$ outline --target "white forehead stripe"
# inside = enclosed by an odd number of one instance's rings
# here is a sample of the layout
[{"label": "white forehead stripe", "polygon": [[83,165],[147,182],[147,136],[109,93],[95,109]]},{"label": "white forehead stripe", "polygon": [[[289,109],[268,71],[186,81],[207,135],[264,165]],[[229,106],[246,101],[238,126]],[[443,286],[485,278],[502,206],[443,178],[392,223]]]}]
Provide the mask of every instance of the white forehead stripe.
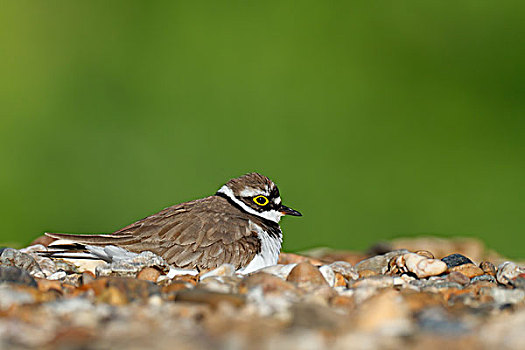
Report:
[{"label": "white forehead stripe", "polygon": [[259,189],[255,189],[250,187],[246,187],[240,192],[240,196],[243,197],[251,197],[259,195],[262,195],[269,196],[269,194],[268,190],[264,191]]},{"label": "white forehead stripe", "polygon": [[224,184],[217,192],[225,195],[242,208],[246,212],[263,218],[274,222],[278,224],[283,214],[280,212],[272,209],[272,210],[261,212],[259,212],[249,207],[244,203],[235,197],[232,190]]}]

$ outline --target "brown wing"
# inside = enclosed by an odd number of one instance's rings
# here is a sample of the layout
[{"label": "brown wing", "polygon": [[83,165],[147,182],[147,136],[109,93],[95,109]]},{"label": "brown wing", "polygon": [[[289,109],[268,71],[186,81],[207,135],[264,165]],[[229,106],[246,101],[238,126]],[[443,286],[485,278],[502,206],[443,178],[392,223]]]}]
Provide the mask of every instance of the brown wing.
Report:
[{"label": "brown wing", "polygon": [[250,229],[249,221],[244,214],[221,197],[213,196],[206,198],[169,207],[156,214],[147,217],[109,235],[52,235],[52,237],[72,240],[79,243],[95,245],[106,245],[110,244],[122,247],[133,252],[139,252],[149,250],[166,259],[169,263],[181,268],[190,268],[207,269],[217,267],[224,263],[230,263],[238,269],[247,265],[261,249],[257,233]]}]

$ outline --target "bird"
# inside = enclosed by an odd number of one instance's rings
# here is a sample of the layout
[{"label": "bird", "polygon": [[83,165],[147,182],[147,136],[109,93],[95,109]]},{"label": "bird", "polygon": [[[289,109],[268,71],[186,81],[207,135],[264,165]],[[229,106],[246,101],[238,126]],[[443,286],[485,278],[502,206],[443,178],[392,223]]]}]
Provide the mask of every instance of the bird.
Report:
[{"label": "bird", "polygon": [[266,176],[253,172],[230,180],[213,195],[203,198],[171,206],[109,234],[86,234],[44,233],[57,241],[49,245],[47,255],[52,258],[91,259],[108,262],[146,251],[150,251],[163,258],[168,264],[184,271],[202,272],[211,270],[227,263],[233,265],[237,272],[247,274],[265,267],[277,264],[281,248],[283,235],[279,223],[282,215],[303,216],[300,212],[283,205],[277,185]]}]

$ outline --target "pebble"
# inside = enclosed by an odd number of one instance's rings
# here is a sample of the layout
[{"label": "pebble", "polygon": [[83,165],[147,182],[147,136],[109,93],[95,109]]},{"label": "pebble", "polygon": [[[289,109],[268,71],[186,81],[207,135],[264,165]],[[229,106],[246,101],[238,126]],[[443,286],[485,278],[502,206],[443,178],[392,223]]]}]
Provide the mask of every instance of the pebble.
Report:
[{"label": "pebble", "polygon": [[[156,294],[160,294],[160,287],[153,283],[146,281],[125,277],[101,277],[88,284],[83,285],[81,290],[85,291],[92,290],[96,296],[100,296],[101,301],[110,300],[116,300],[120,301],[125,300],[133,301],[138,300],[138,301],[147,299],[150,296]],[[104,295],[105,291],[111,289],[108,295]]]},{"label": "pebble", "polygon": [[261,288],[264,294],[274,293],[277,294],[281,294],[289,292],[295,292],[296,288],[293,284],[282,279],[272,274],[260,271],[245,277],[244,278],[239,285],[239,292],[243,294],[247,293],[250,290],[256,288]]},{"label": "pebble", "polygon": [[162,271],[168,271],[169,267],[164,259],[149,251],[146,251],[139,254],[123,259],[116,260],[110,263],[106,263],[98,266],[95,269],[95,273],[97,277],[117,276],[134,277],[143,269],[147,267],[154,267]]},{"label": "pebble", "polygon": [[223,277],[210,276],[204,279],[198,284],[197,288],[203,288],[210,291],[222,293],[231,293],[237,290],[237,283],[230,281],[225,281]]},{"label": "pebble", "polygon": [[0,266],[13,266],[27,271],[31,276],[35,277],[44,278],[45,276],[41,270],[35,259],[28,254],[19,251],[15,249],[9,248],[5,248],[0,256]]},{"label": "pebble", "polygon": [[297,283],[306,283],[314,285],[323,285],[327,283],[324,277],[318,268],[307,262],[303,262],[296,265],[291,271],[287,278],[287,281]]},{"label": "pebble", "polygon": [[27,271],[17,267],[11,266],[0,266],[0,283],[4,282],[8,282],[36,287],[37,285],[35,280]]},{"label": "pebble", "polygon": [[463,255],[459,254],[451,254],[441,259],[442,261],[446,263],[447,267],[450,268],[457,266],[459,266],[465,264],[473,264],[473,262],[468,258]]},{"label": "pebble", "polygon": [[449,273],[446,278],[448,282],[454,282],[459,284],[463,286],[468,285],[470,282],[470,278],[461,272],[454,272],[456,271]]},{"label": "pebble", "polygon": [[499,265],[497,273],[496,278],[498,282],[505,285],[510,283],[514,279],[520,275],[520,274],[525,273],[525,269],[520,267],[514,262],[506,261]]},{"label": "pebble", "polygon": [[341,274],[337,272],[335,274],[335,279],[333,287],[346,287],[347,285],[347,281],[345,277]]},{"label": "pebble", "polygon": [[345,261],[336,261],[328,265],[335,273],[338,273],[348,280],[356,280],[359,278],[359,274],[353,266],[349,263]]},{"label": "pebble", "polygon": [[471,278],[485,274],[483,270],[474,264],[470,263],[467,263],[460,265],[449,268],[449,272],[459,272],[468,277],[469,278]]},{"label": "pebble", "polygon": [[263,272],[271,274],[279,277],[283,279],[286,279],[291,271],[297,264],[298,263],[293,263],[289,264],[285,264],[287,265],[280,264],[269,266],[262,269],[258,270],[258,272]]},{"label": "pebble", "polygon": [[447,270],[447,265],[443,261],[435,259],[430,259],[426,257],[413,253],[408,253],[402,255],[395,258],[395,266],[403,272],[410,272],[414,274],[419,278],[424,278],[439,275],[443,273]]},{"label": "pebble", "polygon": [[204,279],[212,277],[233,276],[235,272],[235,267],[231,264],[224,264],[212,270],[205,273],[200,276],[200,280],[204,280]]},{"label": "pebble", "polygon": [[330,287],[332,287],[335,285],[336,277],[334,272],[331,267],[327,265],[322,265],[324,266],[319,267],[319,273],[320,271],[322,275]]},{"label": "pebble", "polygon": [[382,255],[379,255],[363,260],[355,265],[355,269],[359,272],[365,270],[369,270],[374,272],[377,274],[383,274],[387,272],[389,267],[389,263],[391,259],[400,255],[405,254],[410,252],[404,248],[400,250],[396,250]]},{"label": "pebble", "polygon": [[47,279],[52,280],[62,280],[67,276],[66,272],[61,270],[62,271],[58,271],[49,276],[47,276]]},{"label": "pebble", "polygon": [[151,267],[144,267],[137,275],[137,279],[144,280],[152,282],[156,282],[161,274],[161,273],[158,269]]},{"label": "pebble", "polygon": [[497,273],[496,267],[490,262],[488,261],[484,261],[480,263],[480,267],[484,272],[484,273],[489,275],[496,276],[496,271]]},{"label": "pebble", "polygon": [[429,259],[433,259],[435,258],[434,254],[429,251],[425,250],[417,250],[419,251],[415,251],[415,254],[422,256],[423,256]]}]

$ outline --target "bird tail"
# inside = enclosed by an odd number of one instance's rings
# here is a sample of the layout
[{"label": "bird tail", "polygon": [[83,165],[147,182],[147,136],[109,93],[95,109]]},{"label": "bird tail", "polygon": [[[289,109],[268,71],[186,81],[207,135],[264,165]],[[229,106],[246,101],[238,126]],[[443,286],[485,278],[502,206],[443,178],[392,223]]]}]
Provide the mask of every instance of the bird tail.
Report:
[{"label": "bird tail", "polygon": [[130,254],[134,254],[118,246],[125,242],[129,242],[132,237],[131,235],[99,234],[77,234],[55,233],[45,233],[46,236],[56,239],[55,241],[49,244],[46,251],[38,252],[42,256],[55,258],[74,259],[89,259],[111,261],[116,257],[126,257]]}]

